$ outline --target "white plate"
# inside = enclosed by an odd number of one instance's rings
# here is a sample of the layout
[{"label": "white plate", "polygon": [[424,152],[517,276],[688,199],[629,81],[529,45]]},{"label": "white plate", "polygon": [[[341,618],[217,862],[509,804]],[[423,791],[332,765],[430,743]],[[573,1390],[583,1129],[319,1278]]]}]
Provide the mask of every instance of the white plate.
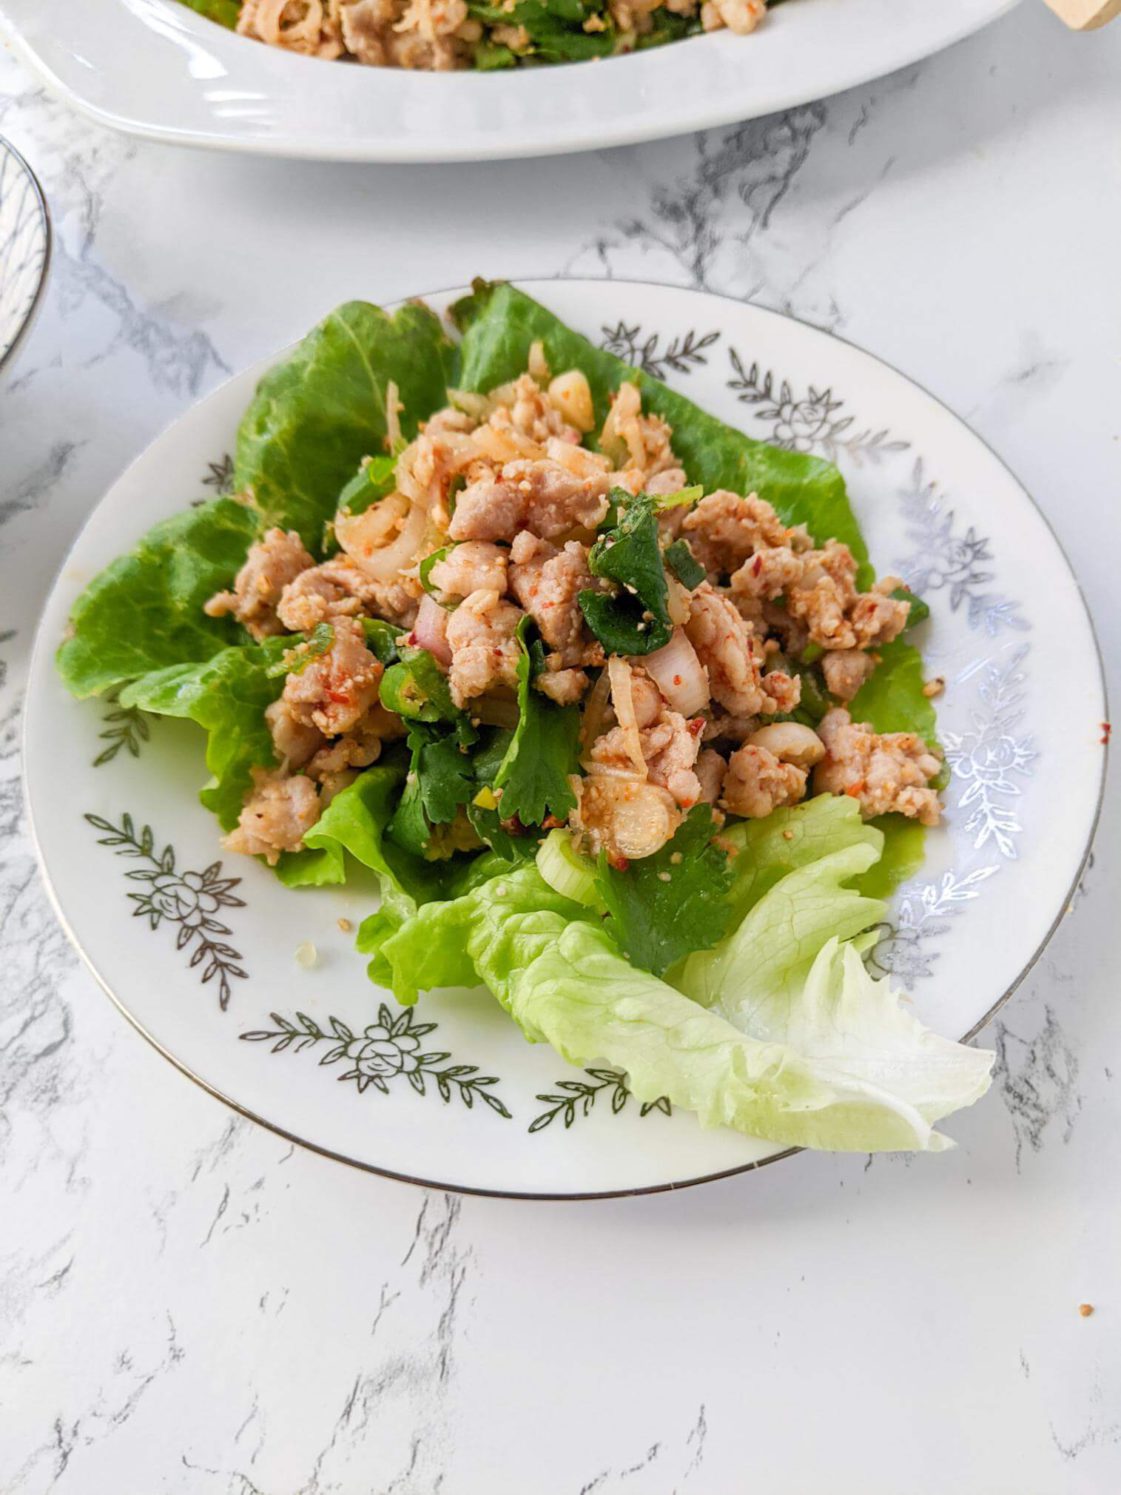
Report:
[{"label": "white plate", "polygon": [[[205,778],[201,731],[185,723],[134,718],[107,703],[72,701],[55,675],[52,657],[80,588],[152,524],[213,490],[263,364],[232,379],[160,437],[107,494],[78,540],[46,608],[31,671],[26,718],[26,768],[30,810],[45,872],[63,922],[99,980],[133,1023],[178,1066],[236,1108],[314,1149],[379,1172],[464,1190],[569,1197],[673,1187],[759,1164],[780,1154],[775,1145],[700,1127],[689,1114],[647,1113],[604,1076],[567,1068],[547,1046],[528,1046],[488,994],[426,994],[404,1023],[436,1023],[421,1044],[373,1031],[380,999],[337,920],[359,921],[372,907],[367,889],[287,891],[261,864],[220,853],[217,826],[195,797]],[[973,1034],[1022,977],[1064,911],[1088,850],[1103,781],[1105,697],[1094,635],[1076,582],[1048,526],[1011,473],[956,417],[906,378],[849,344],[773,313],[697,292],[614,281],[545,281],[524,287],[579,329],[668,379],[713,413],[753,434],[839,461],[876,562],[906,573],[933,607],[924,646],[931,671],[947,677],[939,724],[953,769],[945,828],[928,835],[928,864],[899,897],[873,961],[910,989],[922,1020],[945,1035]],[[222,906],[205,893],[201,871],[222,858],[211,878],[241,878]],[[423,1051],[451,1055],[427,1066],[423,1096],[411,1089],[406,1068]],[[311,971],[297,965],[295,947],[310,940],[321,954]],[[285,1029],[270,1013],[299,1028],[298,1011],[311,1024],[276,1053]],[[337,1082],[356,1066],[385,1085]],[[455,1080],[439,1082],[434,1073],[458,1065],[479,1067]],[[214,916],[229,932],[199,927],[201,915]],[[154,918],[134,900],[154,892]],[[167,846],[166,870],[150,881]],[[271,1030],[274,1041],[241,1041]]]},{"label": "white plate", "polygon": [[38,182],[25,161],[6,140],[0,139],[0,368],[8,361],[29,329],[39,305],[48,269],[51,241],[48,210]]},{"label": "white plate", "polygon": [[513,72],[436,74],[361,67],[298,57],[233,35],[173,0],[0,0],[0,14],[21,53],[53,88],[100,121],[136,134],[171,141],[291,157],[392,162],[474,160],[551,154],[630,143],[753,118],[858,85],[930,54],[975,31],[1010,8],[1017,0],[786,0],[750,38],[714,33],[623,58]]}]

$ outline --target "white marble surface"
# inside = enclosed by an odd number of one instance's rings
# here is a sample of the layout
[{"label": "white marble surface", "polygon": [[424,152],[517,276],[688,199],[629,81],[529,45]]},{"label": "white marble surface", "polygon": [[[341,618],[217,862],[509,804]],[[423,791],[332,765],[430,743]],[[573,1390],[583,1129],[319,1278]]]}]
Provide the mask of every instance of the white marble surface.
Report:
[{"label": "white marble surface", "polygon": [[428,1195],[307,1156],[228,1113],[172,1070],[121,1021],[84,972],[53,918],[32,861],[18,782],[18,713],[36,615],[70,539],[113,476],[166,423],[228,371],[293,338],[346,295],[386,300],[482,274],[611,273],[706,286],[781,308],[842,333],[906,370],[965,415],[1017,470],[1050,516],[1084,583],[1108,655],[1121,644],[1115,572],[1121,490],[1121,306],[1115,273],[1121,232],[1121,27],[1077,39],[1032,1],[955,51],[864,90],[734,131],[541,164],[402,170],[294,166],[136,146],[71,117],[0,51],[0,125],[42,175],[56,217],[56,257],[48,307],[0,391],[0,1491],[86,1495],[507,1495],[731,1495],[762,1489],[778,1495],[1044,1495],[1121,1489],[1121,1211],[1113,1161],[1121,1119],[1116,913],[1121,887],[1117,796],[1108,799],[1095,859],[1073,913],[990,1035],[1001,1063],[994,1095],[955,1122],[957,1153],[915,1160],[809,1157],[681,1195],[587,1205],[531,1205]]}]

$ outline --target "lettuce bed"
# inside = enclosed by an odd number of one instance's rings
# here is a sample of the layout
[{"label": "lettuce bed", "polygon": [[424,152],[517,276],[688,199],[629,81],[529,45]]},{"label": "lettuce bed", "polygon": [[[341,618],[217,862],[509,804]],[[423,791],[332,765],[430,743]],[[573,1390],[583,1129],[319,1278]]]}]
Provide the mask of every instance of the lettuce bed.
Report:
[{"label": "lettuce bed", "polygon": [[[427,988],[487,985],[531,1041],[545,1041],[577,1065],[604,1060],[623,1069],[641,1100],[665,1095],[709,1125],[728,1125],[784,1144],[836,1149],[938,1148],[947,1144],[933,1124],[985,1091],[992,1057],[927,1033],[884,983],[871,980],[860,958],[892,886],[922,860],[922,829],[894,818],[865,826],[854,800],[824,796],[714,835],[707,810],[697,807],[664,850],[623,872],[579,858],[557,830],[545,841],[505,833],[480,790],[502,786],[504,810],[531,826],[564,812],[578,718],[530,690],[533,641],[522,633],[518,723],[511,732],[452,724],[431,659],[373,621],[366,630],[410,721],[409,737],[334,799],[297,854],[283,856],[276,872],[291,887],[344,883],[352,861],[377,873],[383,897],[358,934],[372,979],[408,1004]],[[341,306],[263,379],[239,430],[233,487],[243,498],[220,497],[163,522],[91,583],[76,605],[57,663],[68,688],[79,698],[121,687],[121,703],[195,721],[206,730],[209,780],[200,797],[226,830],[235,824],[254,769],[276,762],[263,711],[282,689],[288,637],[256,643],[233,621],[205,616],[202,602],[231,581],[253,540],[271,524],[298,531],[313,554],[322,556],[327,524],[362,458],[385,451],[387,386],[397,384],[405,438],[445,402],[448,386],[482,393],[523,373],[535,341],[554,370],[581,368],[590,383],[598,427],[623,380],[638,384],[645,407],[666,419],[691,484],[760,493],[788,524],[804,523],[819,542],[834,536],[852,548],[866,586],[874,575],[841,475],[830,463],[755,442],[589,342],[513,286],[480,282],[452,310],[455,337],[427,307],[413,303],[390,315],[362,302]],[[933,741],[936,727],[917,648],[897,639],[853,704],[853,715],[882,731],[911,730]],[[485,849],[429,861],[435,831],[464,805]]]}]

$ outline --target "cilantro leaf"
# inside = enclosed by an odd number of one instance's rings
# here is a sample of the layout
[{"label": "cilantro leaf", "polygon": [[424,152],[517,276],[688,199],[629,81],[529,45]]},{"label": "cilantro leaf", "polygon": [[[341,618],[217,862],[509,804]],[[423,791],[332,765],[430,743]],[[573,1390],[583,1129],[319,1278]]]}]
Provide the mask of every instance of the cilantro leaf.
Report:
[{"label": "cilantro leaf", "polygon": [[539,639],[530,645],[526,637],[531,620],[527,615],[518,626],[517,637],[521,652],[517,667],[519,720],[494,780],[495,790],[501,790],[500,811],[502,820],[518,819],[525,825],[540,825],[549,813],[563,819],[577,803],[567,777],[575,771],[581,717],[578,708],[558,706],[533,688],[532,681],[544,665],[544,652]]},{"label": "cilantro leaf", "polygon": [[589,554],[589,568],[593,575],[615,582],[619,589],[612,595],[585,589],[579,594],[578,603],[589,628],[608,652],[621,655],[644,655],[664,646],[673,634],[668,609],[668,587],[661,554],[656,516],[657,501],[643,494],[635,498],[618,488],[610,496],[617,510],[617,523],[598,537]]},{"label": "cilantro leaf", "polygon": [[726,851],[713,844],[714,828],[711,807],[702,804],[693,808],[671,841],[655,854],[634,862],[622,871],[612,868],[602,853],[597,868],[597,886],[610,915],[604,928],[633,964],[660,976],[685,955],[715,946],[726,934],[732,912],[726,896],[733,882],[733,869]]},{"label": "cilantro leaf", "polygon": [[388,834],[398,846],[414,855],[429,859],[442,858],[455,848],[448,848],[441,837],[433,834],[435,827],[450,825],[457,817],[461,806],[468,804],[476,789],[470,749],[477,735],[465,717],[453,732],[443,732],[436,726],[416,722],[409,728],[408,743],[412,756],[400,802],[389,824]]}]

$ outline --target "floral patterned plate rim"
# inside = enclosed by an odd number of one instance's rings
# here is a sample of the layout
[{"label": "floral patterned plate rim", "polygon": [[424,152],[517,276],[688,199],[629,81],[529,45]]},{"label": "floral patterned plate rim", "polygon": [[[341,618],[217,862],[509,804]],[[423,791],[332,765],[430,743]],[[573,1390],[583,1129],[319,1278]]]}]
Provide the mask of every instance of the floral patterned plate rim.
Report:
[{"label": "floral patterned plate rim", "polygon": [[[52,660],[74,598],[91,576],[155,521],[226,485],[232,436],[264,363],[231,379],[164,433],[107,493],[76,542],[45,610],[32,666],[25,722],[27,796],[43,870],[61,919],[100,983],[135,1026],[184,1072],[240,1112],[317,1151],[377,1173],[438,1187],[514,1197],[583,1198],[671,1189],[757,1167],[790,1151],[727,1131],[706,1131],[667,1104],[640,1107],[617,1070],[567,1068],[547,1046],[529,1046],[487,993],[427,993],[408,1011],[368,983],[351,932],[373,903],[372,886],[288,891],[254,861],[234,866],[196,792],[205,779],[201,735],[189,724],[149,719],[110,700],[75,703],[60,686]],[[1102,793],[1106,709],[1100,659],[1080,589],[1047,523],[1009,470],[958,418],[905,377],[851,344],[778,314],[697,291],[618,281],[549,280],[522,285],[574,326],[754,435],[839,462],[876,561],[905,574],[933,607],[924,645],[931,672],[946,677],[939,729],[953,768],[945,828],[929,836],[927,864],[899,893],[868,961],[904,985],[924,1022],[946,1034],[973,1036],[1024,976],[1066,909],[1087,855]],[[302,945],[317,951],[310,968],[297,958]],[[459,292],[427,297],[440,310]]]},{"label": "floral patterned plate rim", "polygon": [[25,160],[9,142],[0,137],[0,368],[9,361],[28,332],[42,301],[51,254],[51,229],[47,203],[36,177]]},{"label": "floral patterned plate rim", "polygon": [[99,122],[144,137],[227,150],[326,160],[425,162],[533,157],[620,145],[748,120],[820,99],[905,67],[971,34],[1012,8],[1012,0],[786,0],[749,38],[722,31],[608,60],[498,72],[429,72],[356,66],[303,57],[239,37],[175,0],[0,0],[0,20],[20,55],[52,89]]}]

